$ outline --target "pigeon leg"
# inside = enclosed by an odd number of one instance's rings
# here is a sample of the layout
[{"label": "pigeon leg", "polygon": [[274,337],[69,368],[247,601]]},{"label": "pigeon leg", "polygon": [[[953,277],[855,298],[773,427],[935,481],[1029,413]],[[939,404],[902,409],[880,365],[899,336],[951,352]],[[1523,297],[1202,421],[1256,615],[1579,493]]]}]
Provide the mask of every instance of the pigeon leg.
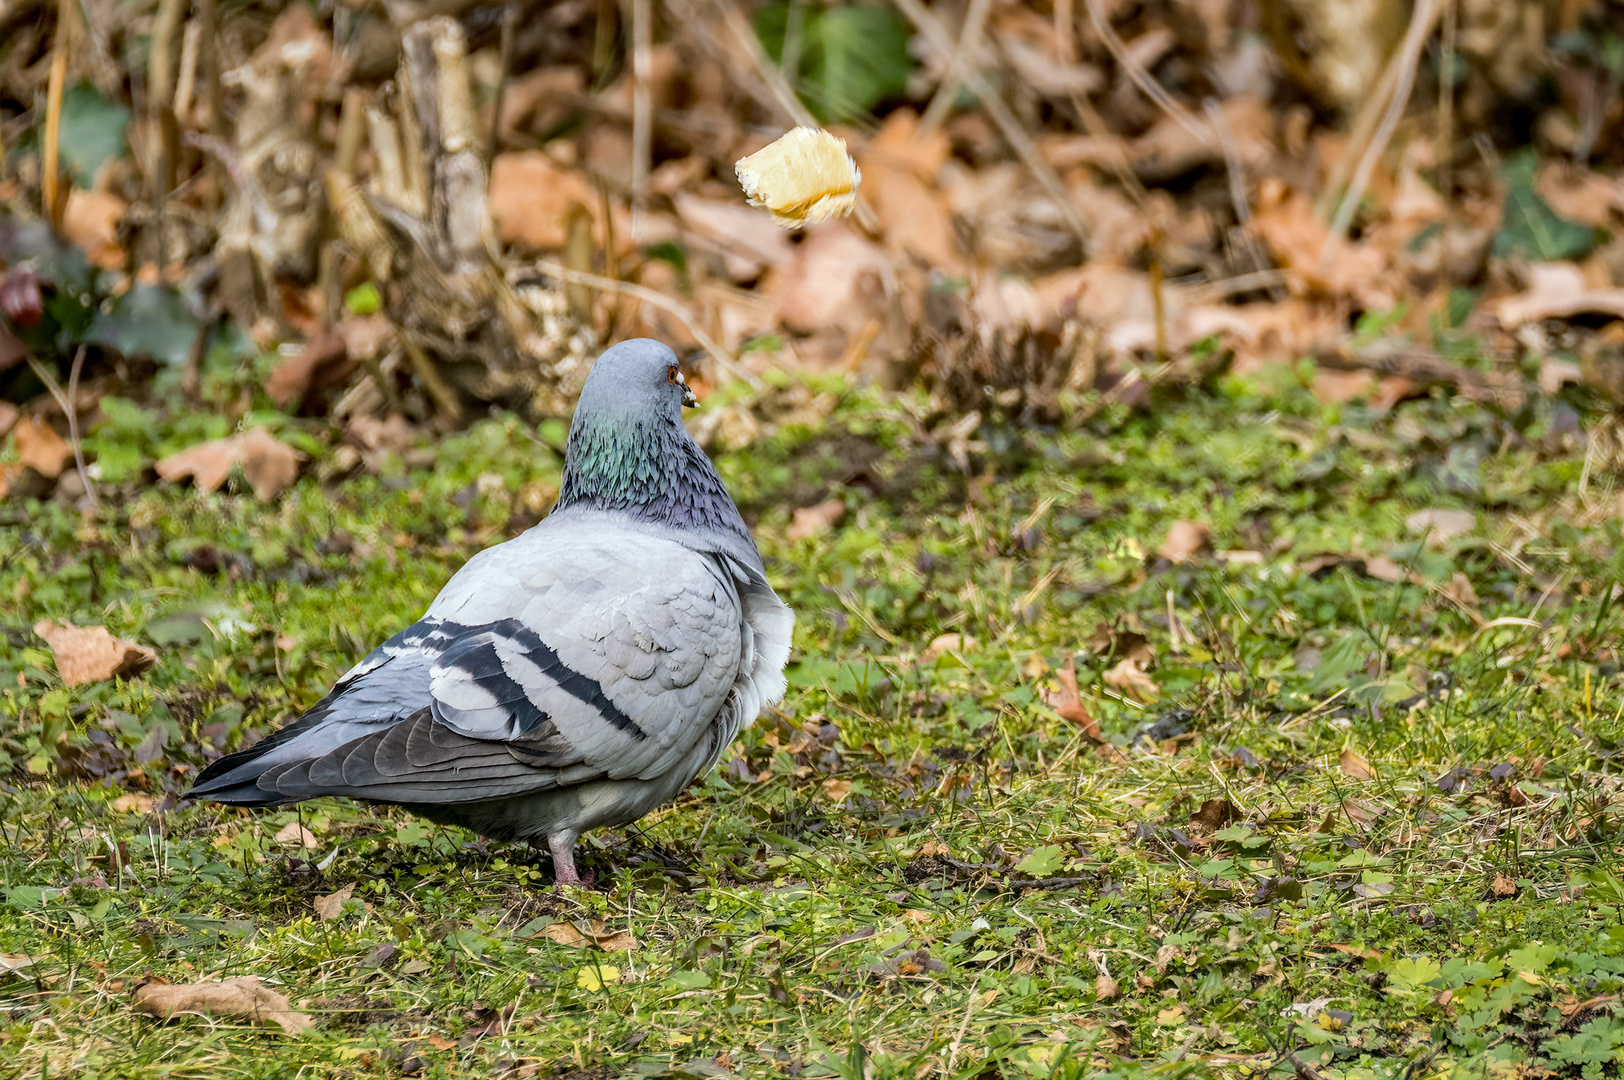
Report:
[{"label": "pigeon leg", "polygon": [[581,885],[581,880],[574,865],[573,850],[577,835],[570,832],[560,832],[549,835],[548,846],[554,862],[555,878],[559,885]]}]

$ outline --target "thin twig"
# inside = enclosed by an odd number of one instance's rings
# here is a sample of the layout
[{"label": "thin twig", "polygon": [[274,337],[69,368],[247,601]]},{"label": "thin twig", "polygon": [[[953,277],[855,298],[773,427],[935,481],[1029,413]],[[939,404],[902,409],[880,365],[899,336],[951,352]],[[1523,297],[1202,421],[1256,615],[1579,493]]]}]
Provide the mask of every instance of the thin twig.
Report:
[{"label": "thin twig", "polygon": [[507,86],[513,62],[514,38],[518,14],[517,4],[510,3],[504,7],[500,32],[498,76],[495,89],[491,124],[487,134],[485,161],[488,169],[498,153],[501,125],[501,115],[505,100]]},{"label": "thin twig", "polygon": [[1445,201],[1452,199],[1453,189],[1452,165],[1454,150],[1454,70],[1458,21],[1456,0],[1444,0],[1439,82],[1439,109],[1436,184],[1438,192]]},{"label": "thin twig", "polygon": [[[980,100],[988,115],[1034,177],[1055,202],[1070,229],[1083,244],[1087,243],[1087,229],[1071,202],[1070,194],[1039,152],[1036,145],[986,76],[972,67],[965,80],[965,85]],[[945,56],[951,56],[956,48],[954,40],[931,11],[919,0],[895,0],[898,7],[926,40],[930,48]]]},{"label": "thin twig", "polygon": [[990,0],[971,0],[957,44],[950,56],[943,76],[916,129],[915,140],[919,142],[930,137],[948,116],[963,86],[965,68],[979,47],[981,33],[990,5]]},{"label": "thin twig", "polygon": [[438,416],[447,428],[454,429],[461,423],[463,412],[461,404],[452,390],[445,382],[424,350],[407,335],[401,334],[399,340],[417,375],[422,379],[424,386],[435,405]]},{"label": "thin twig", "polygon": [[721,370],[758,390],[763,386],[756,377],[743,368],[722,349],[681,305],[656,291],[637,284],[575,270],[549,260],[536,260],[529,264],[537,271],[554,276],[566,281],[639,299],[671,314],[683,324],[706,351]]},{"label": "thin twig", "polygon": [[59,0],[58,19],[49,70],[47,100],[44,129],[42,193],[44,204],[44,213],[53,226],[60,226],[62,209],[65,201],[60,192],[59,135],[68,55],[77,8],[76,0]]},{"label": "thin twig", "polygon": [[642,216],[645,210],[652,159],[652,127],[650,85],[652,74],[652,14],[650,0],[628,0],[631,11],[633,98],[631,193],[633,216],[632,240],[637,243],[643,230]]},{"label": "thin twig", "polygon": [[101,506],[98,494],[88,473],[77,423],[77,411],[75,405],[78,384],[87,348],[80,344],[71,363],[68,389],[65,393],[50,371],[31,354],[26,357],[31,368],[44,385],[67,419],[70,443],[77,471],[86,494],[90,500],[93,512],[99,513]]},{"label": "thin twig", "polygon": [[1132,55],[1111,26],[1098,0],[1085,0],[1091,24],[1107,49],[1132,82],[1159,107],[1194,136],[1206,143],[1212,142],[1212,132],[1192,114],[1176,101]]},{"label": "thin twig", "polygon": [[1375,167],[1391,138],[1411,94],[1422,50],[1439,12],[1439,0],[1418,0],[1409,29],[1398,53],[1399,75],[1385,112],[1353,175],[1352,180],[1333,218],[1320,257],[1320,264],[1325,264],[1343,237],[1356,212]]}]

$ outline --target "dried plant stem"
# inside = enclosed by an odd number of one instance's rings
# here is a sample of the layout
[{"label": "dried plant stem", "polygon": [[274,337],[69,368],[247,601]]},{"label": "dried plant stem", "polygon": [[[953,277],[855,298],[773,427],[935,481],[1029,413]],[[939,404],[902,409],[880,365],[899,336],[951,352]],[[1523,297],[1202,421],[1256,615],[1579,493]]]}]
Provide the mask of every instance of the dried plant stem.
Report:
[{"label": "dried plant stem", "polygon": [[1053,21],[1059,59],[1064,64],[1074,64],[1077,59],[1074,0],[1054,0],[1053,9]]},{"label": "dried plant stem", "polygon": [[151,178],[151,198],[156,214],[156,260],[160,270],[168,263],[166,218],[168,197],[175,185],[180,143],[178,123],[174,108],[177,83],[174,47],[186,0],[159,0],[152,31],[148,68],[148,113],[150,126],[156,132],[158,145]]},{"label": "dried plant stem", "polygon": [[1454,71],[1458,22],[1457,0],[1444,0],[1439,75],[1439,106],[1437,160],[1435,177],[1438,192],[1446,201],[1452,198],[1453,191],[1454,119]]},{"label": "dried plant stem", "polygon": [[959,40],[950,56],[942,79],[928,105],[916,130],[916,140],[923,140],[933,134],[950,113],[964,83],[964,72],[979,47],[980,38],[991,0],[971,0]]},{"label": "dried plant stem", "polygon": [[1175,100],[1129,52],[1110,24],[1098,0],[1085,0],[1091,24],[1105,46],[1132,82],[1154,103],[1199,140],[1211,143],[1213,136],[1211,130]]},{"label": "dried plant stem", "polygon": [[66,199],[61,187],[59,152],[60,125],[69,51],[75,37],[74,28],[77,17],[77,0],[59,0],[58,19],[50,62],[42,155],[42,192],[45,215],[53,226],[59,226]]},{"label": "dried plant stem", "polygon": [[432,361],[417,343],[407,334],[402,333],[399,339],[415,372],[423,382],[425,389],[434,403],[438,417],[446,428],[453,429],[461,424],[463,413],[461,405],[455,394],[440,375]]},{"label": "dried plant stem", "polygon": [[69,383],[66,393],[46,366],[30,354],[27,359],[30,366],[65,415],[69,430],[69,439],[77,471],[94,512],[100,513],[100,499],[87,469],[77,422],[76,398],[79,379],[86,354],[86,346],[80,345],[76,352],[70,368]]},{"label": "dried plant stem", "polygon": [[1418,0],[1409,28],[1396,56],[1399,74],[1385,111],[1373,137],[1363,153],[1333,218],[1320,257],[1322,265],[1328,260],[1346,232],[1362,198],[1375,167],[1386,148],[1409,100],[1423,48],[1441,8],[1440,0]]},{"label": "dried plant stem", "polygon": [[[965,80],[965,85],[978,98],[999,131],[1034,177],[1056,203],[1068,226],[1081,242],[1087,243],[1087,229],[1072,204],[1070,194],[1039,152],[1036,145],[994,87],[983,74],[972,67]],[[932,12],[919,0],[895,0],[896,5],[926,40],[930,47],[946,57],[955,53],[955,42]]]},{"label": "dried plant stem", "polygon": [[633,241],[637,241],[641,223],[640,215],[647,197],[649,176],[652,165],[652,127],[650,85],[652,74],[652,14],[650,0],[627,0],[631,17],[633,96],[631,195],[633,206]]},{"label": "dried plant stem", "polygon": [[488,166],[498,154],[502,112],[511,69],[515,30],[518,18],[518,5],[510,3],[504,8],[500,33],[498,72],[493,104],[491,124],[487,135],[485,159]]},{"label": "dried plant stem", "polygon": [[550,260],[535,260],[530,265],[539,272],[554,276],[564,281],[588,286],[599,290],[627,296],[646,302],[673,315],[685,326],[723,372],[748,384],[754,389],[761,389],[760,381],[736,362],[698,323],[683,306],[660,293],[645,286],[575,270]]}]

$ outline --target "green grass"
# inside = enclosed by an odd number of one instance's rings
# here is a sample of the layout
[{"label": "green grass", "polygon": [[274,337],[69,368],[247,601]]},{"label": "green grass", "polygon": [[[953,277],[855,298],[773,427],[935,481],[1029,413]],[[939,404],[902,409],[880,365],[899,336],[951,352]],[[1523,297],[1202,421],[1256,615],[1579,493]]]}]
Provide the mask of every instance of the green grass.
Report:
[{"label": "green grass", "polygon": [[[206,759],[306,707],[366,649],[415,617],[462,559],[543,511],[559,479],[558,434],[493,420],[437,447],[432,471],[391,463],[379,478],[334,477],[324,429],[303,432],[315,473],[270,507],[243,495],[133,486],[108,492],[108,517],[91,523],[52,503],[5,506],[0,542],[0,749],[11,771],[0,799],[0,952],[34,962],[0,977],[0,1074],[8,1077],[957,1076],[1201,1075],[1362,1078],[1617,1075],[1624,1056],[1624,867],[1619,848],[1621,532],[1600,476],[1579,500],[1583,447],[1568,403],[1543,401],[1509,415],[1438,396],[1383,414],[1317,405],[1301,388],[1224,379],[1213,394],[1104,416],[1077,433],[987,431],[974,476],[963,477],[929,439],[923,403],[844,392],[833,414],[718,459],[798,620],[789,698],[675,806],[581,846],[597,888],[556,893],[546,857],[337,800],[262,815],[173,802]],[[318,1021],[298,1039],[231,1019],[152,1020],[131,1010],[130,990],[146,976],[178,982],[259,975]],[[100,625],[160,649],[159,667],[135,682],[62,690],[32,623],[46,617]],[[1156,555],[1171,522],[1206,522],[1217,552],[1177,566]],[[167,441],[128,419],[96,444],[134,469]],[[790,542],[790,511],[833,497],[849,509],[829,533]],[[1068,657],[1103,745],[1053,707]],[[1426,507],[1471,510],[1476,527],[1446,539],[1405,525]],[[1144,657],[1159,695],[1102,677],[1130,656]],[[355,883],[338,917],[319,920],[313,901]],[[275,839],[301,822],[316,847]]]}]

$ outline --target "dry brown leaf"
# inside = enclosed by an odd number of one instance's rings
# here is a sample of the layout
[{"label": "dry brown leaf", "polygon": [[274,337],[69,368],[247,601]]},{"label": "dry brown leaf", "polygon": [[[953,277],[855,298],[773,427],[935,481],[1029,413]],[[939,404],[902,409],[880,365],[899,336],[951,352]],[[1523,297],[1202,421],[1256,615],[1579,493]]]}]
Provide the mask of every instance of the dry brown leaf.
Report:
[{"label": "dry brown leaf", "polygon": [[786,533],[788,539],[793,541],[809,538],[827,532],[845,515],[846,507],[841,500],[831,499],[810,507],[797,508],[794,512],[792,521]]},{"label": "dry brown leaf", "polygon": [[267,501],[274,498],[296,480],[302,453],[278,440],[263,428],[255,428],[245,433],[196,445],[159,460],[155,469],[162,479],[173,482],[191,476],[199,490],[211,492],[223,485],[233,469],[240,466],[257,498]]},{"label": "dry brown leaf", "polygon": [[1506,898],[1515,896],[1519,890],[1515,881],[1504,874],[1497,872],[1490,887],[1492,895],[1498,898]]},{"label": "dry brown leaf", "polygon": [[1448,584],[1441,587],[1441,591],[1444,596],[1465,609],[1474,610],[1479,607],[1480,601],[1470,580],[1463,572],[1456,571]]},{"label": "dry brown leaf", "polygon": [[20,463],[48,478],[56,479],[73,460],[73,452],[69,443],[61,437],[47,421],[36,417],[24,417],[15,426],[16,447]]},{"label": "dry brown leaf", "polygon": [[1341,770],[1348,778],[1356,780],[1373,780],[1376,775],[1370,764],[1357,752],[1350,748],[1342,750],[1339,761]]},{"label": "dry brown leaf", "polygon": [[1394,561],[1386,557],[1376,556],[1362,560],[1362,568],[1365,575],[1375,579],[1391,583],[1395,583],[1407,580],[1408,576],[1404,568]]},{"label": "dry brown leaf", "polygon": [[563,922],[556,922],[548,925],[544,931],[545,935],[554,942],[571,948],[584,948],[590,943],[590,939],[576,927],[572,924]]},{"label": "dry brown leaf", "polygon": [[344,905],[353,895],[356,885],[352,881],[331,894],[318,896],[313,900],[313,907],[319,919],[323,921],[328,921],[340,917],[343,911]]},{"label": "dry brown leaf", "polygon": [[979,641],[973,636],[952,632],[936,635],[921,653],[920,658],[921,663],[931,663],[941,656],[951,652],[964,652],[973,650],[978,647]]},{"label": "dry brown leaf", "polygon": [[127,210],[127,204],[117,196],[107,192],[73,187],[69,193],[61,224],[64,236],[85,251],[88,260],[102,269],[117,270],[124,267],[126,253],[119,243],[119,226]]},{"label": "dry brown leaf", "polygon": [[1206,523],[1186,520],[1178,520],[1173,522],[1159,550],[1161,556],[1176,564],[1188,562],[1209,548],[1211,540],[1211,529]]},{"label": "dry brown leaf", "polygon": [[1056,672],[1060,686],[1058,690],[1043,692],[1044,702],[1065,720],[1078,726],[1089,739],[1097,743],[1104,741],[1096,721],[1081,700],[1076,677],[1075,656],[1068,655],[1064,666]]},{"label": "dry brown leaf", "polygon": [[884,314],[890,307],[886,282],[894,276],[889,258],[882,249],[842,222],[811,230],[780,277],[776,287],[780,305],[780,317],[785,327],[793,332],[810,334],[833,329],[856,333],[868,319]]},{"label": "dry brown leaf", "polygon": [[117,797],[109,803],[110,808],[117,812],[126,813],[150,813],[158,803],[159,799],[149,794],[137,792],[130,792]]},{"label": "dry brown leaf", "polygon": [[[584,212],[593,217],[595,242],[602,243],[602,226],[596,211],[600,201],[591,183],[581,172],[559,166],[541,151],[529,150],[497,155],[492,165],[489,192],[489,209],[502,241],[534,248],[558,249],[563,247],[568,235],[570,214]],[[578,206],[582,210],[572,211],[571,206]]]},{"label": "dry brown leaf", "polygon": [[264,389],[273,402],[283,409],[299,401],[311,392],[327,389],[342,383],[357,368],[357,361],[352,361],[348,353],[346,338],[336,330],[326,330],[310,338],[301,351],[280,361],[265,380]]},{"label": "dry brown leaf", "polygon": [[951,852],[948,846],[938,840],[930,840],[922,844],[918,852],[920,857],[951,857]]},{"label": "dry brown leaf", "polygon": [[319,846],[316,836],[307,828],[296,821],[289,823],[275,834],[274,839],[280,844],[298,844],[308,850],[313,850]]},{"label": "dry brown leaf", "polygon": [[851,780],[827,779],[822,782],[823,793],[838,805],[849,796],[852,785]]},{"label": "dry brown leaf", "polygon": [[273,1023],[290,1035],[297,1035],[315,1025],[315,1020],[308,1015],[293,1011],[288,998],[264,985],[256,976],[244,976],[220,982],[174,985],[149,982],[136,986],[131,1006],[138,1012],[166,1020],[182,1013],[196,1013],[218,1017],[243,1017],[259,1023]]},{"label": "dry brown leaf", "polygon": [[1102,1002],[1114,1000],[1120,995],[1120,987],[1118,981],[1103,972],[1096,976],[1096,994],[1097,1000]]},{"label": "dry brown leaf", "polygon": [[54,655],[58,672],[65,686],[72,687],[120,676],[129,677],[148,670],[156,663],[157,655],[153,649],[115,637],[104,627],[82,627],[43,620],[34,626],[34,632],[45,640]]},{"label": "dry brown leaf", "polygon": [[1160,688],[1146,673],[1134,658],[1128,656],[1103,673],[1102,678],[1106,684],[1141,702],[1153,700],[1160,696]]},{"label": "dry brown leaf", "polygon": [[1504,328],[1513,329],[1526,323],[1552,318],[1569,318],[1589,314],[1599,314],[1624,319],[1624,288],[1589,289],[1582,269],[1571,263],[1535,263],[1527,269],[1529,287],[1526,292],[1505,298],[1493,308],[1496,318]]},{"label": "dry brown leaf", "polygon": [[34,958],[20,954],[8,954],[0,953],[0,972],[11,972],[21,970],[32,965],[36,962]]},{"label": "dry brown leaf", "polygon": [[602,920],[594,919],[586,931],[574,924],[565,922],[550,923],[543,931],[544,935],[556,943],[572,948],[585,948],[592,944],[606,951],[631,951],[637,948],[635,937],[628,931],[607,931]]}]

